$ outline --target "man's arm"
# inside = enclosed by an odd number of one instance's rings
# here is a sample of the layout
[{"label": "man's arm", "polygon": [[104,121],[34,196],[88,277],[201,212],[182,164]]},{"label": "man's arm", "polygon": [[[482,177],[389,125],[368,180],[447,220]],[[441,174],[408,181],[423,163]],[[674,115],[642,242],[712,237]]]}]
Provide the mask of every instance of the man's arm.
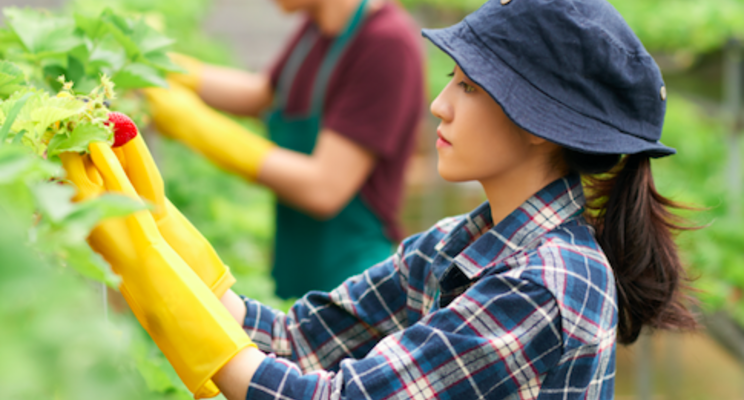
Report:
[{"label": "man's arm", "polygon": [[320,134],[315,148],[311,156],[278,147],[269,154],[262,165],[257,180],[272,189],[282,201],[301,209],[319,218],[330,218],[337,214],[359,190],[374,168],[376,160],[374,154],[341,134],[325,128]]},{"label": "man's arm", "polygon": [[336,132],[326,129],[322,130],[313,153],[309,155],[280,148],[269,141],[252,133],[208,106],[192,91],[174,82],[169,90],[156,88],[146,90],[154,122],[161,133],[179,140],[226,170],[240,175],[250,180],[258,180],[276,192],[280,199],[308,213],[323,218],[331,217],[341,210],[361,187],[374,167],[375,159],[372,153],[355,142]]},{"label": "man's arm", "polygon": [[223,111],[236,115],[257,117],[270,106],[273,100],[273,91],[268,75],[251,73],[236,69],[212,65],[204,64],[201,72],[198,93],[202,100],[210,106]]}]

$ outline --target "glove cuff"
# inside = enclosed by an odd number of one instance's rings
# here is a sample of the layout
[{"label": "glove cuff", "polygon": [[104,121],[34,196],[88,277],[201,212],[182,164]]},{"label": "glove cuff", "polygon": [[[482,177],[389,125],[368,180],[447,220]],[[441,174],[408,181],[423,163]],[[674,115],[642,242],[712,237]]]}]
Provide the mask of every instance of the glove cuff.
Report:
[{"label": "glove cuff", "polygon": [[186,73],[177,73],[169,74],[168,79],[181,85],[186,87],[197,94],[200,88],[203,74],[204,63],[192,57],[177,53],[170,53],[169,55],[172,61],[187,71]]},{"label": "glove cuff", "polygon": [[229,266],[224,266],[225,270],[221,277],[217,281],[212,284],[210,288],[217,298],[221,298],[236,282],[235,278],[230,271]]}]

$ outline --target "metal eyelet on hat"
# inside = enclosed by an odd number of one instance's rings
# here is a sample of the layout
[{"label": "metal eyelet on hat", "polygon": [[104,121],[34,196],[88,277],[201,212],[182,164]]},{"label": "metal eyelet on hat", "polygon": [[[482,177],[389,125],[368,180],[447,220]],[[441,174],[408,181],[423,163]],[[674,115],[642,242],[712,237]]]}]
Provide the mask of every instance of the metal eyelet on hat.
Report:
[{"label": "metal eyelet on hat", "polygon": [[500,2],[502,5],[506,5],[510,3],[512,1],[510,0],[500,0]]},{"label": "metal eyelet on hat", "polygon": [[667,90],[665,86],[662,86],[660,90],[660,94],[662,101],[666,101],[667,97]]}]

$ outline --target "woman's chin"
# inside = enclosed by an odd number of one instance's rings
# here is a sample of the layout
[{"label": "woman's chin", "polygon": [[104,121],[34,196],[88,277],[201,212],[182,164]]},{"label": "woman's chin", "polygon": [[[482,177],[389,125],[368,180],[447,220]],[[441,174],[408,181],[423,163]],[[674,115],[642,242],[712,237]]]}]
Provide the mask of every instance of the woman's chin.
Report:
[{"label": "woman's chin", "polygon": [[437,166],[438,172],[441,177],[445,180],[449,182],[463,182],[473,180],[473,179],[465,175],[460,172],[447,167],[440,159]]}]

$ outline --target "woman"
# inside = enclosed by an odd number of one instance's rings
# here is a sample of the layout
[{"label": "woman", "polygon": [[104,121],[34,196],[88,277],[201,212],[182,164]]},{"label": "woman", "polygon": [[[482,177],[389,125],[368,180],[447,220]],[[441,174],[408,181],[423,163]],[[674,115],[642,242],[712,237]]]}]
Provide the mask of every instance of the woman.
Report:
[{"label": "woman", "polygon": [[[616,343],[633,344],[643,328],[692,328],[696,325],[682,294],[685,277],[671,234],[677,228],[667,207],[675,205],[655,191],[648,158],[674,154],[674,150],[660,143],[666,96],[659,68],[611,5],[600,0],[491,0],[461,23],[443,30],[425,30],[423,34],[457,62],[451,81],[431,105],[431,112],[442,121],[438,129],[439,174],[451,181],[478,180],[489,200],[468,215],[445,219],[426,232],[405,239],[394,256],[347,281],[330,293],[312,292],[297,302],[287,315],[228,291],[220,306],[203,284],[190,283],[183,290],[204,301],[193,309],[210,311],[216,318],[195,328],[185,312],[165,321],[151,317],[159,329],[148,329],[188,386],[198,394],[209,378],[230,399],[430,398],[545,399],[613,399]],[[148,289],[147,307],[160,310],[174,281],[123,277],[124,285]],[[239,327],[227,321],[226,307],[252,339],[239,335]],[[167,264],[187,277],[189,270],[176,262]],[[587,178],[588,204],[583,192],[581,174]],[[97,168],[119,165],[96,161]],[[186,354],[198,360],[180,361]]]},{"label": "woman", "polygon": [[[147,90],[155,121],[160,131],[183,142],[228,170],[267,186],[278,195],[273,271],[278,295],[285,298],[301,296],[310,290],[331,290],[347,278],[388,257],[402,237],[397,218],[401,203],[404,168],[413,150],[416,130],[423,111],[422,53],[414,24],[397,5],[382,0],[281,0],[278,4],[288,12],[301,12],[309,16],[268,74],[255,74],[202,64],[192,59],[178,58],[191,74],[174,77],[171,83],[172,90]],[[266,116],[271,142],[249,132],[210,109],[203,103],[221,110],[241,115]]]}]

